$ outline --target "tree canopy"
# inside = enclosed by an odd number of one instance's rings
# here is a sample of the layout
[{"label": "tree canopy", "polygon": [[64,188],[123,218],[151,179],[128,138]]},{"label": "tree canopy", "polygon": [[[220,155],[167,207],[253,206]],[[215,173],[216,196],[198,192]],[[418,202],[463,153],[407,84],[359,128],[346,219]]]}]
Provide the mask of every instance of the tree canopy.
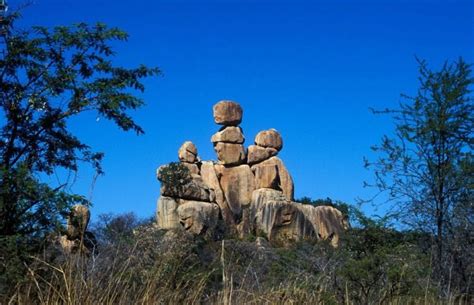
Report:
[{"label": "tree canopy", "polygon": [[375,172],[375,182],[371,185],[384,192],[400,220],[412,228],[431,233],[434,238],[436,266],[442,275],[450,277],[452,271],[467,275],[466,265],[472,260],[472,232],[474,228],[474,205],[473,181],[474,165],[472,151],[474,143],[473,133],[474,127],[474,106],[471,88],[474,82],[470,65],[461,58],[453,63],[445,63],[439,71],[431,71],[424,60],[419,60],[419,88],[415,97],[404,95],[399,108],[374,112],[392,115],[395,123],[394,136],[384,136],[380,144],[371,148],[380,156],[374,161],[365,160],[365,166]]},{"label": "tree canopy", "polygon": [[67,209],[75,202],[87,203],[85,197],[67,193],[65,189],[66,181],[54,187],[42,182],[39,176],[52,175],[57,168],[77,172],[81,163],[89,163],[95,168],[98,174],[102,173],[101,162],[103,154],[95,151],[68,129],[69,120],[86,112],[93,111],[99,116],[110,120],[123,130],[143,134],[143,130],[133,119],[127,111],[142,107],[145,102],[135,93],[144,91],[143,78],[160,74],[160,69],[143,65],[131,69],[115,65],[113,61],[115,54],[111,42],[127,40],[127,34],[119,29],[109,27],[101,23],[90,25],[81,23],[70,26],[59,26],[52,28],[37,26],[24,30],[14,26],[20,15],[14,14],[7,17],[5,30],[2,35],[4,49],[0,56],[0,110],[2,118],[0,149],[0,220],[0,236],[11,236],[18,234],[25,236],[41,235],[59,223],[61,213],[67,213]]}]

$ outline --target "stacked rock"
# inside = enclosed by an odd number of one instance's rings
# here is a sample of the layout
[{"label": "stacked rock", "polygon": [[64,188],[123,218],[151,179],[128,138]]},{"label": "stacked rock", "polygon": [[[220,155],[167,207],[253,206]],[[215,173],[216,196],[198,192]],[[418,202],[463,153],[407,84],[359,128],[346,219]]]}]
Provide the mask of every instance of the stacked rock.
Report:
[{"label": "stacked rock", "polygon": [[283,141],[281,136],[277,130],[273,129],[269,129],[260,132],[256,135],[254,145],[249,146],[247,160],[255,177],[256,190],[253,192],[252,197],[250,213],[253,226],[251,230],[254,234],[261,234],[266,235],[269,240],[284,244],[307,238],[315,238],[316,234],[313,225],[297,207],[293,204],[294,188],[292,179],[282,160],[276,156],[283,147]]},{"label": "stacked rock", "polygon": [[233,166],[242,164],[245,161],[246,155],[245,149],[243,145],[245,139],[243,135],[242,129],[238,126],[242,120],[243,111],[239,104],[232,101],[222,101],[213,106],[213,112],[215,123],[223,126],[220,130],[211,137],[211,141],[214,145],[215,150],[220,164],[228,166]]},{"label": "stacked rock", "polygon": [[248,161],[255,176],[256,184],[256,189],[265,188],[275,189],[282,191],[286,198],[291,201],[294,200],[294,185],[291,177],[282,160],[276,156],[283,147],[283,141],[281,136],[277,130],[273,129],[269,129],[258,133],[255,139],[255,145],[249,146],[248,153]]},{"label": "stacked rock", "polygon": [[[303,239],[330,239],[337,247],[338,235],[347,228],[340,211],[331,207],[315,207],[294,202],[294,186],[293,181],[282,160],[277,156],[283,147],[282,137],[274,128],[259,132],[255,138],[254,145],[250,145],[247,152],[244,146],[245,139],[242,130],[239,126],[242,121],[243,112],[241,106],[236,102],[225,100],[217,103],[213,108],[214,122],[223,127],[211,137],[218,161],[200,161],[194,144],[186,141],[178,151],[179,162],[180,167],[173,163],[158,168],[157,177],[162,182],[161,196],[158,202],[157,217],[158,227],[162,229],[183,229],[196,235],[201,235],[205,233],[226,231],[243,237],[249,234],[256,236],[264,235],[270,241],[285,245]],[[182,176],[182,168],[186,168],[187,176]],[[220,228],[220,219],[223,219],[224,228]]]},{"label": "stacked rock", "polygon": [[243,112],[241,106],[236,102],[224,100],[217,103],[213,108],[213,114],[215,123],[223,126],[218,132],[211,137],[211,141],[217,154],[218,162],[214,167],[215,172],[219,182],[219,186],[222,191],[224,202],[218,203],[223,209],[222,214],[224,220],[228,226],[232,227],[231,231],[237,230],[241,236],[246,233],[248,225],[245,221],[247,214],[247,209],[251,202],[252,193],[255,189],[255,183],[254,176],[249,165],[245,163],[247,158],[245,149],[243,145],[245,139],[243,135],[242,129],[238,126],[242,120]]},{"label": "stacked rock", "polygon": [[207,235],[212,236],[216,231],[219,219],[219,207],[216,203],[216,195],[213,189],[210,188],[201,175],[201,169],[203,166],[199,159],[197,149],[191,141],[185,141],[178,151],[178,157],[181,162],[162,166],[157,170],[157,178],[161,181],[162,185],[160,191],[161,195],[157,204],[157,224],[160,229],[183,229],[195,235]]},{"label": "stacked rock", "polygon": [[200,161],[197,154],[197,149],[195,145],[190,141],[187,141],[183,143],[178,152],[178,157],[181,163],[188,168],[189,172],[193,175],[199,175],[200,173],[199,165]]}]

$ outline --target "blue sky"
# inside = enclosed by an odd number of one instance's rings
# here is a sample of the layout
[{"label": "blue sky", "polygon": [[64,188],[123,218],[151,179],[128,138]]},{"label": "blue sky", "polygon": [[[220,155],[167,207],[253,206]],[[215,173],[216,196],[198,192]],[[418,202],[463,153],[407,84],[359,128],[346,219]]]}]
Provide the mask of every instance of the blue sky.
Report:
[{"label": "blue sky", "polygon": [[[391,119],[372,115],[368,108],[396,107],[400,100],[400,93],[414,94],[418,85],[415,55],[426,59],[434,70],[446,59],[452,60],[462,56],[470,63],[474,63],[474,1],[302,1],[188,1],[36,0],[23,13],[22,26],[39,25],[66,25],[78,22],[101,22],[121,28],[130,34],[129,42],[116,45],[116,63],[129,67],[143,63],[161,68],[163,76],[145,81],[148,90],[142,95],[147,105],[132,114],[147,134],[138,137],[131,133],[123,133],[110,123],[93,115],[86,115],[70,122],[70,128],[93,148],[107,154],[103,164],[106,174],[97,180],[92,191],[93,174],[87,167],[80,171],[72,189],[93,199],[93,214],[110,212],[117,213],[132,211],[141,216],[154,215],[159,189],[154,170],[160,165],[177,159],[177,151],[182,141],[191,140],[196,144],[202,159],[216,159],[209,137],[220,128],[212,120],[212,105],[223,98],[239,101],[244,110],[243,128],[247,145],[252,144],[256,132],[273,127],[281,132],[285,146],[280,155],[294,178],[296,197],[331,198],[353,203],[356,197],[370,197],[374,191],[362,188],[363,181],[372,177],[363,167],[363,156],[372,157],[370,146],[377,143],[382,135],[392,131]],[[382,213],[369,206],[364,206],[367,213]],[[9,0],[10,7],[15,7],[20,2]]]}]

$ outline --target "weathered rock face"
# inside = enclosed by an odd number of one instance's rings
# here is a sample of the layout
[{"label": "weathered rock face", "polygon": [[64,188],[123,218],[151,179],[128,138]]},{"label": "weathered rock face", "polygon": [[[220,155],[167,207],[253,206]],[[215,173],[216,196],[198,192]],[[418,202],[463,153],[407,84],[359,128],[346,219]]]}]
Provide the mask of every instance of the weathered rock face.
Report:
[{"label": "weathered rock face", "polygon": [[252,196],[252,193],[255,189],[255,185],[254,176],[249,166],[247,165],[242,165],[234,167],[226,167],[222,165],[216,165],[215,168],[219,181],[221,187],[223,191],[225,199],[232,213],[236,219],[240,218],[242,207],[250,204]]},{"label": "weathered rock face", "polygon": [[239,144],[236,144],[219,142],[215,144],[215,149],[218,159],[221,164],[228,165],[238,165],[243,163],[246,157],[245,149],[243,145]]},{"label": "weathered rock face", "polygon": [[251,212],[253,231],[255,231],[257,235],[264,234],[265,236],[269,236],[273,223],[274,217],[276,213],[277,208],[285,204],[286,203],[286,199],[281,192],[271,189],[258,189],[253,192],[252,195],[250,210]]},{"label": "weathered rock face", "polygon": [[213,236],[214,239],[221,235],[213,233],[225,231],[242,238],[252,234],[256,236],[262,234],[274,244],[285,246],[292,242],[304,239],[330,239],[333,245],[337,245],[340,233],[347,228],[340,212],[329,207],[313,207],[294,202],[294,188],[293,181],[283,161],[276,156],[283,147],[282,136],[274,129],[260,131],[255,138],[255,145],[250,145],[247,152],[243,144],[245,140],[242,130],[239,126],[242,120],[243,111],[239,104],[231,101],[221,101],[213,107],[214,121],[223,127],[211,137],[217,157],[218,162],[200,161],[196,146],[191,142],[185,142],[178,151],[179,164],[175,163],[159,169],[167,169],[162,172],[158,171],[157,178],[162,181],[161,194],[157,209],[157,226],[162,229],[173,229],[184,230],[194,235]]},{"label": "weathered rock face", "polygon": [[255,167],[254,171],[256,184],[256,189],[264,188],[268,188],[272,189],[281,190],[280,183],[278,167],[273,164],[267,164]]},{"label": "weathered rock face", "polygon": [[[255,173],[260,170],[264,167],[269,167],[273,166],[277,168],[278,174],[278,178],[279,182],[276,189],[278,190],[282,190],[284,195],[286,196],[287,200],[292,201],[294,200],[294,188],[293,181],[288,171],[282,161],[277,157],[272,157],[260,163],[256,164],[252,166],[252,171]],[[259,185],[265,185],[266,181],[257,181],[256,184]]]},{"label": "weathered rock face", "polygon": [[170,197],[162,196],[158,199],[157,208],[157,213],[156,218],[158,227],[164,229],[179,229],[181,226],[178,215],[177,210],[178,206],[178,202],[174,199]]},{"label": "weathered rock face", "polygon": [[180,223],[185,230],[193,234],[198,235],[202,235],[210,231],[215,230],[218,224],[219,218],[219,208],[216,204],[204,202],[194,201],[186,201],[181,203],[177,209],[178,214]]},{"label": "weathered rock face", "polygon": [[289,242],[292,242],[308,238],[315,238],[315,233],[312,224],[305,216],[292,202],[288,201],[284,195],[279,191],[270,189],[260,189],[253,192],[252,197],[252,201],[250,209],[253,220],[253,229],[256,235],[264,234],[271,241],[285,245]]},{"label": "weathered rock face", "polygon": [[214,120],[216,124],[227,126],[236,126],[240,124],[242,120],[243,111],[241,107],[238,103],[232,101],[228,101],[224,100],[219,102],[215,106],[214,104],[213,110]]},{"label": "weathered rock face", "polygon": [[330,240],[332,246],[337,247],[339,243],[339,239],[341,234],[349,227],[348,223],[346,219],[339,210],[333,207],[329,206],[315,206],[299,204],[297,206],[305,215],[311,222],[318,235],[319,239],[324,240]]},{"label": "weathered rock face", "polygon": [[225,127],[221,130],[214,134],[211,138],[211,142],[214,143],[221,142],[226,143],[243,144],[245,139],[243,135],[242,130],[240,127],[230,126],[229,127]]},{"label": "weathered rock face", "polygon": [[289,202],[277,210],[272,228],[270,234],[269,240],[275,243],[287,246],[291,243],[305,239],[314,239],[316,235],[312,225],[302,212],[296,208],[294,204]]},{"label": "weathered rock face", "polygon": [[211,189],[214,190],[216,198],[216,202],[220,208],[223,219],[226,224],[233,227],[235,224],[233,215],[225,199],[224,194],[221,188],[217,174],[214,167],[214,163],[209,161],[204,161],[201,166],[201,174],[203,182]]},{"label": "weathered rock face", "polygon": [[281,148],[282,150],[283,144],[282,138],[278,131],[274,129],[268,129],[270,130],[265,130],[258,133],[255,139],[255,144],[262,147],[269,148],[273,148],[280,152]]}]

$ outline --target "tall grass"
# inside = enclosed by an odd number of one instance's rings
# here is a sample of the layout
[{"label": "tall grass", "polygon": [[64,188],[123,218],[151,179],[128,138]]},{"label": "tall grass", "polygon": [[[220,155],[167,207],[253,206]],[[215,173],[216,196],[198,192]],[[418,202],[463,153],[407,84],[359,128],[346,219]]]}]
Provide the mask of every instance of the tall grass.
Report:
[{"label": "tall grass", "polygon": [[[339,264],[337,256],[329,255],[323,247],[307,245],[292,249],[263,248],[250,241],[229,240],[218,242],[207,242],[184,236],[169,237],[158,234],[119,245],[110,245],[103,248],[98,254],[88,257],[77,255],[50,257],[35,257],[33,263],[28,266],[28,278],[16,288],[15,293],[5,300],[5,304],[78,304],[82,305],[111,304],[319,304],[361,304],[360,298],[354,296],[367,294],[361,286],[360,291],[354,291],[354,284],[338,277],[336,270]],[[468,304],[466,299],[451,296],[445,299],[439,299],[430,278],[424,278],[419,282],[422,293],[414,294],[410,291],[398,290],[396,282],[381,288],[367,299],[367,304]]]}]

